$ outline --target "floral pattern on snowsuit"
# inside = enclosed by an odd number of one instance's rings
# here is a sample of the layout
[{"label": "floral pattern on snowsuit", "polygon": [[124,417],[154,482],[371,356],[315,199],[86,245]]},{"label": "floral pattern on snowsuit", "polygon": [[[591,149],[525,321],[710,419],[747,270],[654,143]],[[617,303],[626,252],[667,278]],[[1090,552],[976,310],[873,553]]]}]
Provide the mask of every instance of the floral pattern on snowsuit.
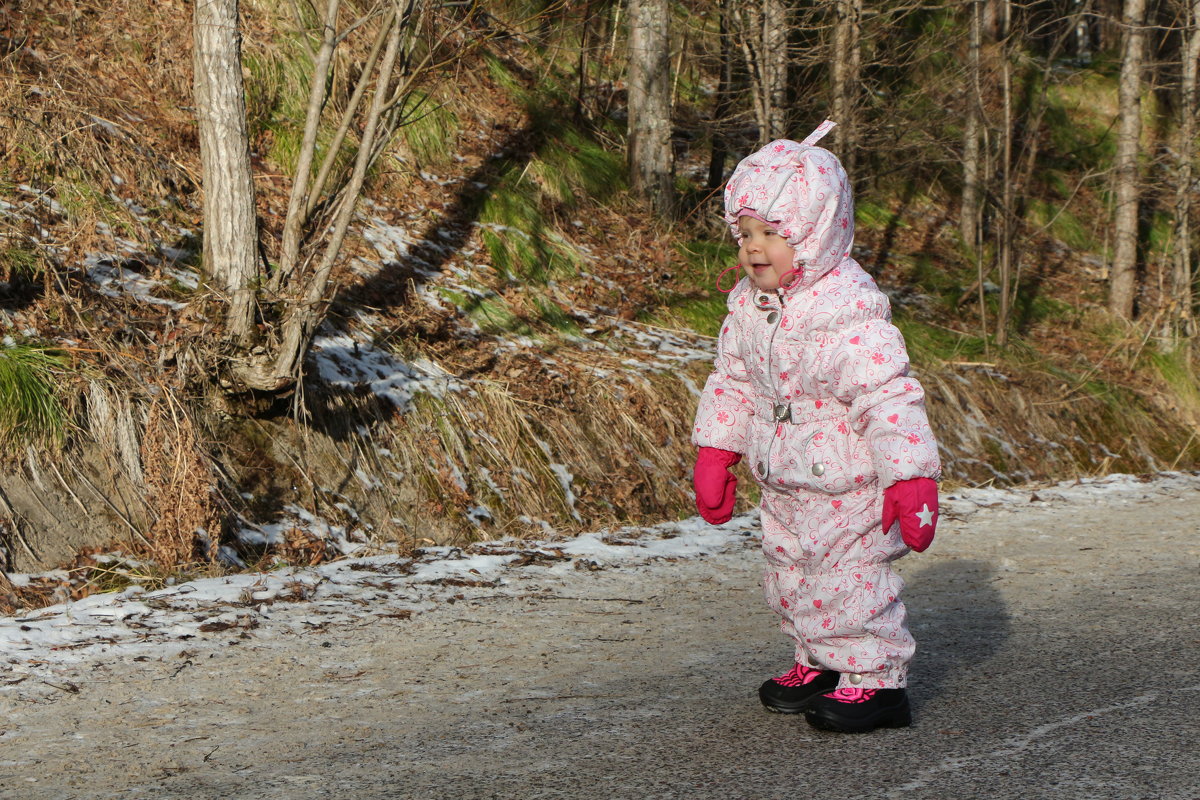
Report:
[{"label": "floral pattern on snowsuit", "polygon": [[826,123],[803,142],[774,141],[743,161],[731,177],[725,193],[726,218],[737,236],[737,212],[746,207],[772,222],[795,250],[796,280],[780,291],[758,291],[744,277],[729,295],[728,314],[719,336],[717,360],[702,394],[694,424],[693,444],[742,453],[761,488],[762,546],[767,559],[764,588],[768,604],[781,616],[783,629],[796,643],[796,661],[841,672],[840,686],[903,687],[914,648],[900,595],[903,584],[890,563],[907,552],[897,524],[882,531],[883,489],[901,480],[940,476],[939,452],[925,413],[923,387],[911,376],[903,337],[890,322],[890,303],[850,254],[854,233],[853,199],[845,171],[833,153],[813,145],[833,124]]}]

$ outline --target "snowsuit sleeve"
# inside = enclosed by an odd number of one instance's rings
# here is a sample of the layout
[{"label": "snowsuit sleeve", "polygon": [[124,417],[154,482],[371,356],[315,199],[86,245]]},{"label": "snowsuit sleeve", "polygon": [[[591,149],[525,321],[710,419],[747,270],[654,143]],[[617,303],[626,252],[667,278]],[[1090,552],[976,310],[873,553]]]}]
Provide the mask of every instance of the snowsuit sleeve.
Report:
[{"label": "snowsuit sleeve", "polygon": [[730,294],[728,305],[729,311],[718,338],[718,349],[713,371],[708,378],[700,399],[695,419],[692,443],[699,447],[713,447],[741,454],[747,451],[750,420],[754,413],[753,392],[748,372],[742,358],[742,310],[748,294],[744,286]]},{"label": "snowsuit sleeve", "polygon": [[909,361],[902,334],[892,323],[888,299],[872,285],[860,285],[857,299],[841,312],[834,328],[825,332],[825,374],[832,384],[826,388],[847,407],[849,424],[864,440],[877,476],[883,489],[902,480],[919,477],[940,478],[941,468],[937,445],[926,415],[923,386],[909,374]]}]

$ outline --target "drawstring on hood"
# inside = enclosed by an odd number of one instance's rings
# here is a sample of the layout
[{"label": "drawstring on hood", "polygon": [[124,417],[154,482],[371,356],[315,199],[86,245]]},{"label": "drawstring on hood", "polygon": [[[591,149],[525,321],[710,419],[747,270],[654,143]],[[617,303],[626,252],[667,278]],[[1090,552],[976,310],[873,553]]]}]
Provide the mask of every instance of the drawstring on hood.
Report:
[{"label": "drawstring on hood", "polygon": [[827,120],[802,141],[775,140],[741,161],[727,183],[724,196],[725,218],[740,246],[742,237],[737,223],[739,216],[749,215],[774,226],[795,251],[792,269],[794,276],[783,288],[788,291],[809,285],[849,257],[854,235],[854,207],[850,183],[843,167],[834,153],[815,145],[837,123]]}]

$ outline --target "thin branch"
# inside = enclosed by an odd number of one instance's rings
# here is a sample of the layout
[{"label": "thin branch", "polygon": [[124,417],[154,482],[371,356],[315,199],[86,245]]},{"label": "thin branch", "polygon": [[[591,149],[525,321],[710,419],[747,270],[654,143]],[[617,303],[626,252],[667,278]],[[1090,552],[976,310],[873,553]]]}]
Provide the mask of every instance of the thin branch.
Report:
[{"label": "thin branch", "polygon": [[340,0],[328,0],[323,28],[322,43],[315,60],[301,148],[296,168],[283,231],[280,263],[269,284],[271,290],[277,293],[296,268],[304,225],[304,213],[321,117],[326,98],[327,79],[336,42],[336,22]]}]

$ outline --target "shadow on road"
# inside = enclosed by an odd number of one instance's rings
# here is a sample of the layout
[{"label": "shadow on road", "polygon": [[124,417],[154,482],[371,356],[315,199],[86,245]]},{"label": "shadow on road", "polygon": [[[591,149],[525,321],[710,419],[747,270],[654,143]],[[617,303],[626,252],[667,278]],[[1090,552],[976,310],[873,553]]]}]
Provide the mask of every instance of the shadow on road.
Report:
[{"label": "shadow on road", "polygon": [[909,621],[918,643],[911,676],[916,700],[932,700],[942,694],[964,673],[980,674],[980,665],[996,655],[1010,635],[1010,615],[995,585],[996,575],[993,565],[982,560],[964,559],[937,562],[920,571],[906,575],[905,601],[909,611]]}]

